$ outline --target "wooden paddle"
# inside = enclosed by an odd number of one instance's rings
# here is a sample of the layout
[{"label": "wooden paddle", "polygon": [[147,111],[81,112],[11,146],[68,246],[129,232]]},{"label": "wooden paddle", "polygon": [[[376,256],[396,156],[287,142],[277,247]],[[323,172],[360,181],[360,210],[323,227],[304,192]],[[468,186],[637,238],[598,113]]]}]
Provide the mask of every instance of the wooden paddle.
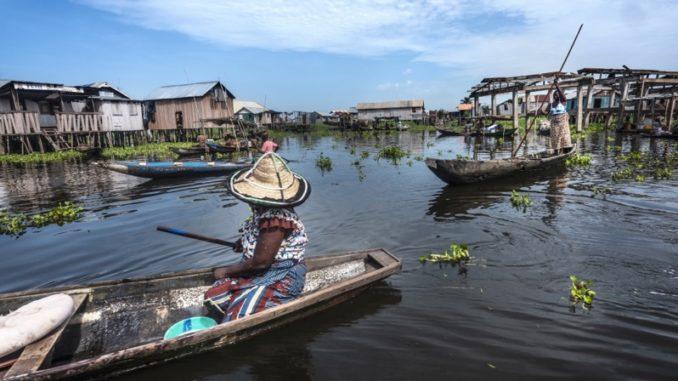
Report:
[{"label": "wooden paddle", "polygon": [[235,248],[236,244],[232,242],[210,237],[188,232],[180,229],[162,226],[157,226],[156,230],[168,233],[182,236],[190,238],[204,241],[226,246],[231,248]]}]

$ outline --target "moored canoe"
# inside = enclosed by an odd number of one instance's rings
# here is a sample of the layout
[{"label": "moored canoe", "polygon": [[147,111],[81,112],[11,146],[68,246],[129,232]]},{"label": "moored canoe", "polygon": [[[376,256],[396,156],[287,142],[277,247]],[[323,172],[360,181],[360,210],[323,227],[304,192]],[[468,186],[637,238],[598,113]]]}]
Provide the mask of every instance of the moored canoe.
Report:
[{"label": "moored canoe", "polygon": [[252,163],[244,162],[211,162],[195,161],[173,162],[157,162],[135,161],[120,161],[118,162],[97,162],[95,164],[104,168],[117,172],[140,177],[153,178],[164,178],[194,176],[212,176],[226,174],[233,172],[237,170],[250,167]]}]

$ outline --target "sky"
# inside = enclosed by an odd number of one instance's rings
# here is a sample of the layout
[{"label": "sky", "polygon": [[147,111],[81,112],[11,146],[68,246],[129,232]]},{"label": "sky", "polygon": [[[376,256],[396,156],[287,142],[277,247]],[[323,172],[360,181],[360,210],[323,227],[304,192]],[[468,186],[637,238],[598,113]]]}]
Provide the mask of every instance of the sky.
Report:
[{"label": "sky", "polygon": [[583,67],[622,67],[678,70],[678,0],[591,0],[585,1],[473,0],[283,1],[151,0],[143,1],[121,0],[24,1],[0,0],[2,48],[0,52],[0,78],[64,83],[73,85],[105,80],[135,98],[142,99],[158,86],[220,79],[237,98],[257,101],[272,109],[284,111],[298,110],[327,112],[364,102],[403,99],[424,99],[427,109],[454,109],[469,88],[484,77],[525,74],[557,70],[580,23],[585,26],[565,69],[571,72]]}]

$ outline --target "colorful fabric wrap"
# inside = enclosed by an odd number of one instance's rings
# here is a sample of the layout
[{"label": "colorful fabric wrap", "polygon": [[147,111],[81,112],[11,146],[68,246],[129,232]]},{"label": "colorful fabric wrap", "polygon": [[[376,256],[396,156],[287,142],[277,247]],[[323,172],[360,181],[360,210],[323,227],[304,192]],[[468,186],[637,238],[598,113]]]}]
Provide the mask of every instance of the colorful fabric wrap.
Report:
[{"label": "colorful fabric wrap", "polygon": [[225,315],[221,323],[232,321],[290,301],[298,297],[303,291],[307,269],[304,261],[287,260],[275,261],[265,273],[250,277],[240,277],[226,278],[216,281],[210,289],[204,295],[205,303],[210,307],[219,311]]}]

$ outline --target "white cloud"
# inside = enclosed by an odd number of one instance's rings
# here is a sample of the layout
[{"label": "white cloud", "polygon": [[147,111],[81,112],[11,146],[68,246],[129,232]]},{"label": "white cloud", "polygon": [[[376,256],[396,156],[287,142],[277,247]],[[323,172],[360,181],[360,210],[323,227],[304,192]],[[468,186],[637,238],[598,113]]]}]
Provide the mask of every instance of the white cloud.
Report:
[{"label": "white cloud", "polygon": [[[674,21],[678,16],[678,1],[662,0],[637,1],[633,0],[546,1],[510,0],[432,0],[326,1],[322,0],[290,1],[286,0],[230,2],[211,0],[151,0],[140,2],[129,0],[78,0],[83,3],[118,15],[122,20],[152,29],[174,31],[205,41],[224,46],[249,47],[278,51],[318,52],[362,56],[380,56],[395,53],[410,53],[415,61],[428,62],[453,69],[462,75],[478,77],[555,70],[561,61],[578,25],[583,22],[585,26],[567,69],[573,70],[583,66],[609,66],[652,67],[675,69],[678,62],[678,51],[675,47],[678,31]],[[409,75],[412,69],[406,68],[402,75]]]},{"label": "white cloud", "polygon": [[409,75],[413,73],[413,70],[410,68],[405,68],[407,69],[403,70],[403,75]]}]

